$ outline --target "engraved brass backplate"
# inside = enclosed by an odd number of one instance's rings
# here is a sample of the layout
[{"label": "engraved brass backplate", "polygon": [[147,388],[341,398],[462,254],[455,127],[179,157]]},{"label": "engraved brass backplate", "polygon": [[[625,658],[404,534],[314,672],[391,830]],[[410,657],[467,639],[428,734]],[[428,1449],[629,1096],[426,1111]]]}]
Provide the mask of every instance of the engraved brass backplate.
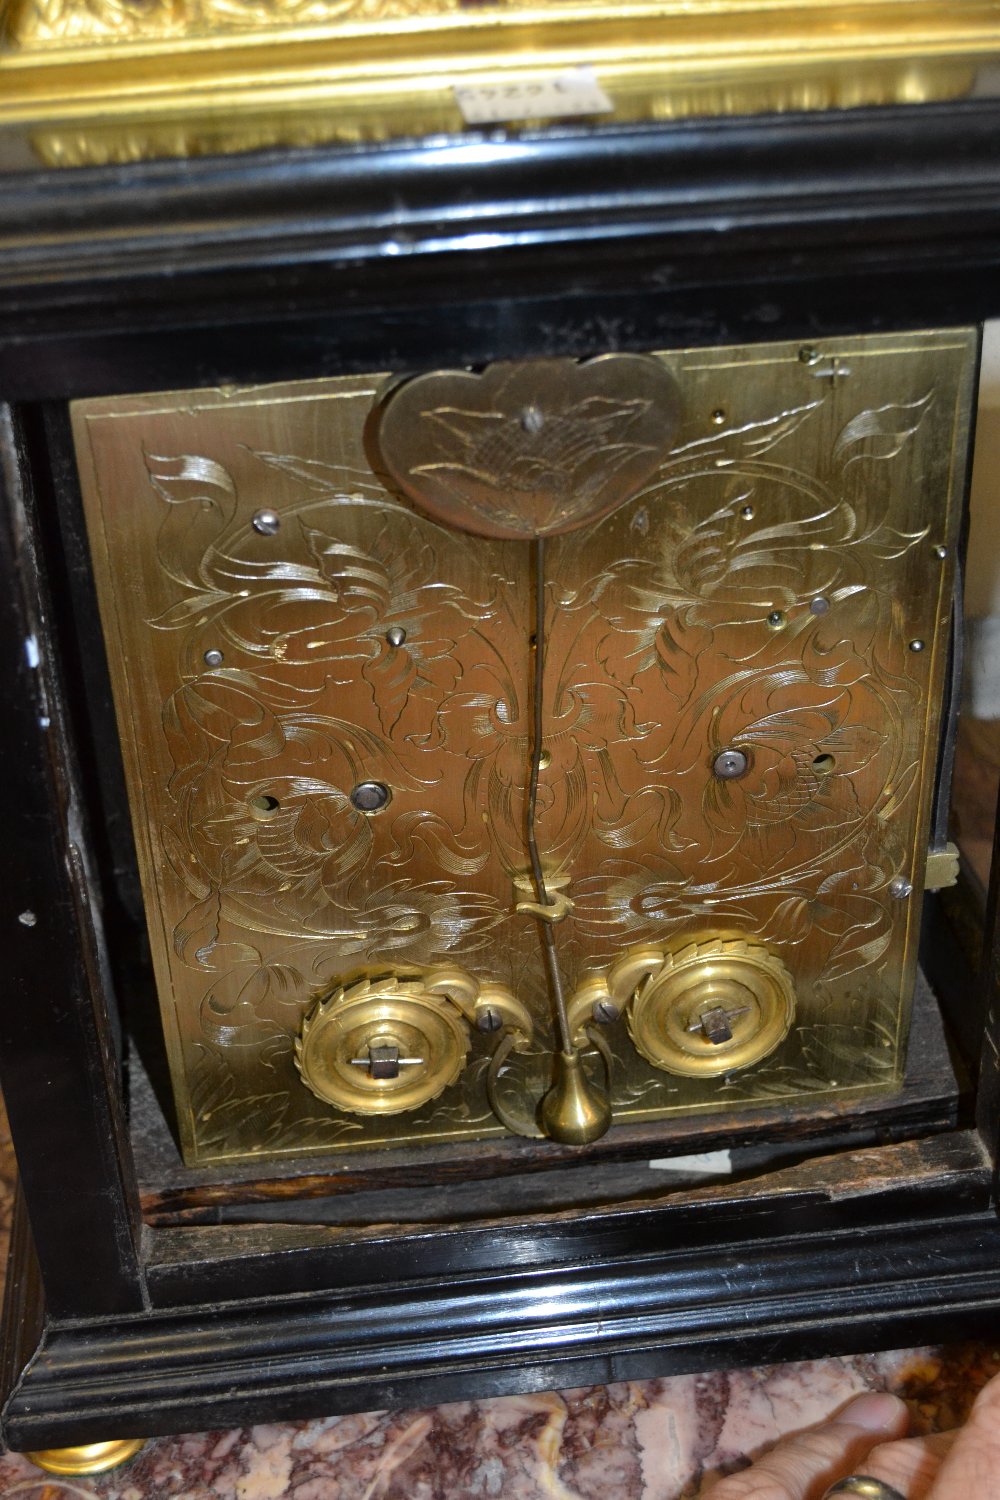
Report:
[{"label": "engraved brass backplate", "polygon": [[[186,1156],[193,1162],[501,1133],[485,1087],[495,1039],[473,1022],[466,1063],[438,1097],[393,1116],[353,1113],[316,1097],[295,1068],[295,1044],[322,997],[353,985],[459,965],[484,991],[513,994],[534,1022],[491,1082],[514,1116],[551,1083],[552,1013],[535,917],[515,908],[525,897],[526,770],[531,744],[532,542],[456,530],[387,489],[375,422],[391,381],[376,375],[251,389],[195,391],[75,402],[73,422],[124,752],[156,974]],[[744,944],[770,1005],[767,1055],[690,1077],[646,1060],[638,997],[623,1022],[606,1026],[615,1121],[896,1087],[901,1076],[913,980],[976,344],[974,333],[951,331],[657,354],[679,390],[681,411],[671,445],[637,493],[606,515],[546,541],[544,740],[537,827],[547,884],[560,895],[562,918],[551,927],[568,991],[601,997],[606,975],[637,949],[679,957],[693,945]],[[726,1049],[746,1012],[710,1003],[697,1046]]]}]

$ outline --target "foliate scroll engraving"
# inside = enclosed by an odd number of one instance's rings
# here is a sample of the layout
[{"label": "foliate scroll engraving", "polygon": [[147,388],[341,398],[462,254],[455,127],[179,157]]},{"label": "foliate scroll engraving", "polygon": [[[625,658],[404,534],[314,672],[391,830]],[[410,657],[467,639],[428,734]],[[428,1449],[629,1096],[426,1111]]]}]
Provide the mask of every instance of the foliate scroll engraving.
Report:
[{"label": "foliate scroll engraving", "polygon": [[[498,1131],[485,1086],[493,1044],[474,1027],[467,1066],[439,1098],[388,1122],[326,1112],[296,1075],[293,1043],[316,997],[366,978],[454,963],[526,1005],[536,1032],[494,1082],[506,1108],[546,1087],[550,1015],[539,954],[515,908],[523,875],[532,601],[527,543],[448,527],[386,491],[369,466],[366,430],[378,405],[379,381],[352,379],[291,387],[77,404],[74,419],[133,795],[158,978],[189,1155],[210,1160],[238,1153],[323,1151],[383,1140],[449,1139]],[[609,1028],[617,1120],[890,1085],[899,1076],[915,959],[915,907],[890,890],[901,873],[918,889],[928,815],[955,517],[952,458],[963,444],[972,339],[933,334],[847,341],[813,367],[788,346],[658,356],[683,393],[683,416],[670,450],[627,503],[547,543],[545,744],[537,833],[548,880],[567,896],[569,915],[553,929],[569,985],[608,971],[629,949],[729,942],[758,945],[795,979],[796,1017],[789,1034],[763,1063],[712,1079],[670,1076],[642,1060],[622,1026]],[[368,783],[390,790],[385,804],[367,811],[353,794]],[[738,776],[718,775],[719,755],[736,750]],[[280,521],[269,534],[253,524],[265,509]]]}]

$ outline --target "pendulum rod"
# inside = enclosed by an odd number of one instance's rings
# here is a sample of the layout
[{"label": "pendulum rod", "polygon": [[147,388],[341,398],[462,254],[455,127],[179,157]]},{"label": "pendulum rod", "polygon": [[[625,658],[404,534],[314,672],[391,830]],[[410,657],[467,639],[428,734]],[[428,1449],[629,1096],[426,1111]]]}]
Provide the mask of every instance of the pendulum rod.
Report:
[{"label": "pendulum rod", "polygon": [[[537,794],[543,744],[543,707],[545,644],[545,538],[537,535],[534,547],[535,621],[533,708],[533,738],[527,812],[527,841],[537,900],[542,907],[554,905],[549,895],[538,850],[536,834]],[[560,1047],[564,1054],[574,1053],[558,956],[552,924],[539,916],[538,921],[552,999],[555,1007]]]}]

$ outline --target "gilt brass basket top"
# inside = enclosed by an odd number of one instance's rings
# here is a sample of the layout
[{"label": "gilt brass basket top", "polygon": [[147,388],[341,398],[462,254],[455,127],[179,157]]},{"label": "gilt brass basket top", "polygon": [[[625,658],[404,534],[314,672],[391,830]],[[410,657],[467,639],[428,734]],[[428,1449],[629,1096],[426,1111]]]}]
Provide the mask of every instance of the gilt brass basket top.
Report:
[{"label": "gilt brass basket top", "polygon": [[[33,161],[62,166],[174,156],[460,132],[467,126],[455,90],[489,84],[531,90],[544,77],[586,66],[608,98],[607,119],[615,122],[939,100],[967,95],[976,87],[979,65],[1000,53],[1000,9],[994,0],[825,0],[633,0],[624,6],[602,0],[185,0],[7,0],[0,46],[0,161],[5,141],[18,142],[21,166]],[[533,121],[527,107],[507,128]],[[543,110],[532,123],[553,118]]]}]

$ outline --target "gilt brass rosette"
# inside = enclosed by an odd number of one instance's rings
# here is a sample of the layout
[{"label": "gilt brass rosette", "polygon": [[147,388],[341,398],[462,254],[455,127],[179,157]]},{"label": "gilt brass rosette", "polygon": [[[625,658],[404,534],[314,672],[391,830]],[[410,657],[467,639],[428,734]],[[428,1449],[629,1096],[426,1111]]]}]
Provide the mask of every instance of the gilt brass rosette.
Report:
[{"label": "gilt brass rosette", "polygon": [[712,1078],[752,1066],[770,1054],[787,1035],[795,1015],[795,984],[784,963],[762,945],[739,939],[712,938],[664,955],[662,964],[640,982],[627,1012],[628,1030],[639,1053],[654,1065],[668,1072],[695,1078]]},{"label": "gilt brass rosette", "polygon": [[445,997],[431,993],[419,979],[401,980],[392,977],[377,981],[361,981],[347,988],[337,988],[320,1000],[304,1020],[301,1035],[296,1044],[296,1063],[304,1083],[319,1099],[347,1113],[378,1116],[410,1112],[431,1101],[457,1080],[465,1062],[470,1040],[467,1022]]}]

